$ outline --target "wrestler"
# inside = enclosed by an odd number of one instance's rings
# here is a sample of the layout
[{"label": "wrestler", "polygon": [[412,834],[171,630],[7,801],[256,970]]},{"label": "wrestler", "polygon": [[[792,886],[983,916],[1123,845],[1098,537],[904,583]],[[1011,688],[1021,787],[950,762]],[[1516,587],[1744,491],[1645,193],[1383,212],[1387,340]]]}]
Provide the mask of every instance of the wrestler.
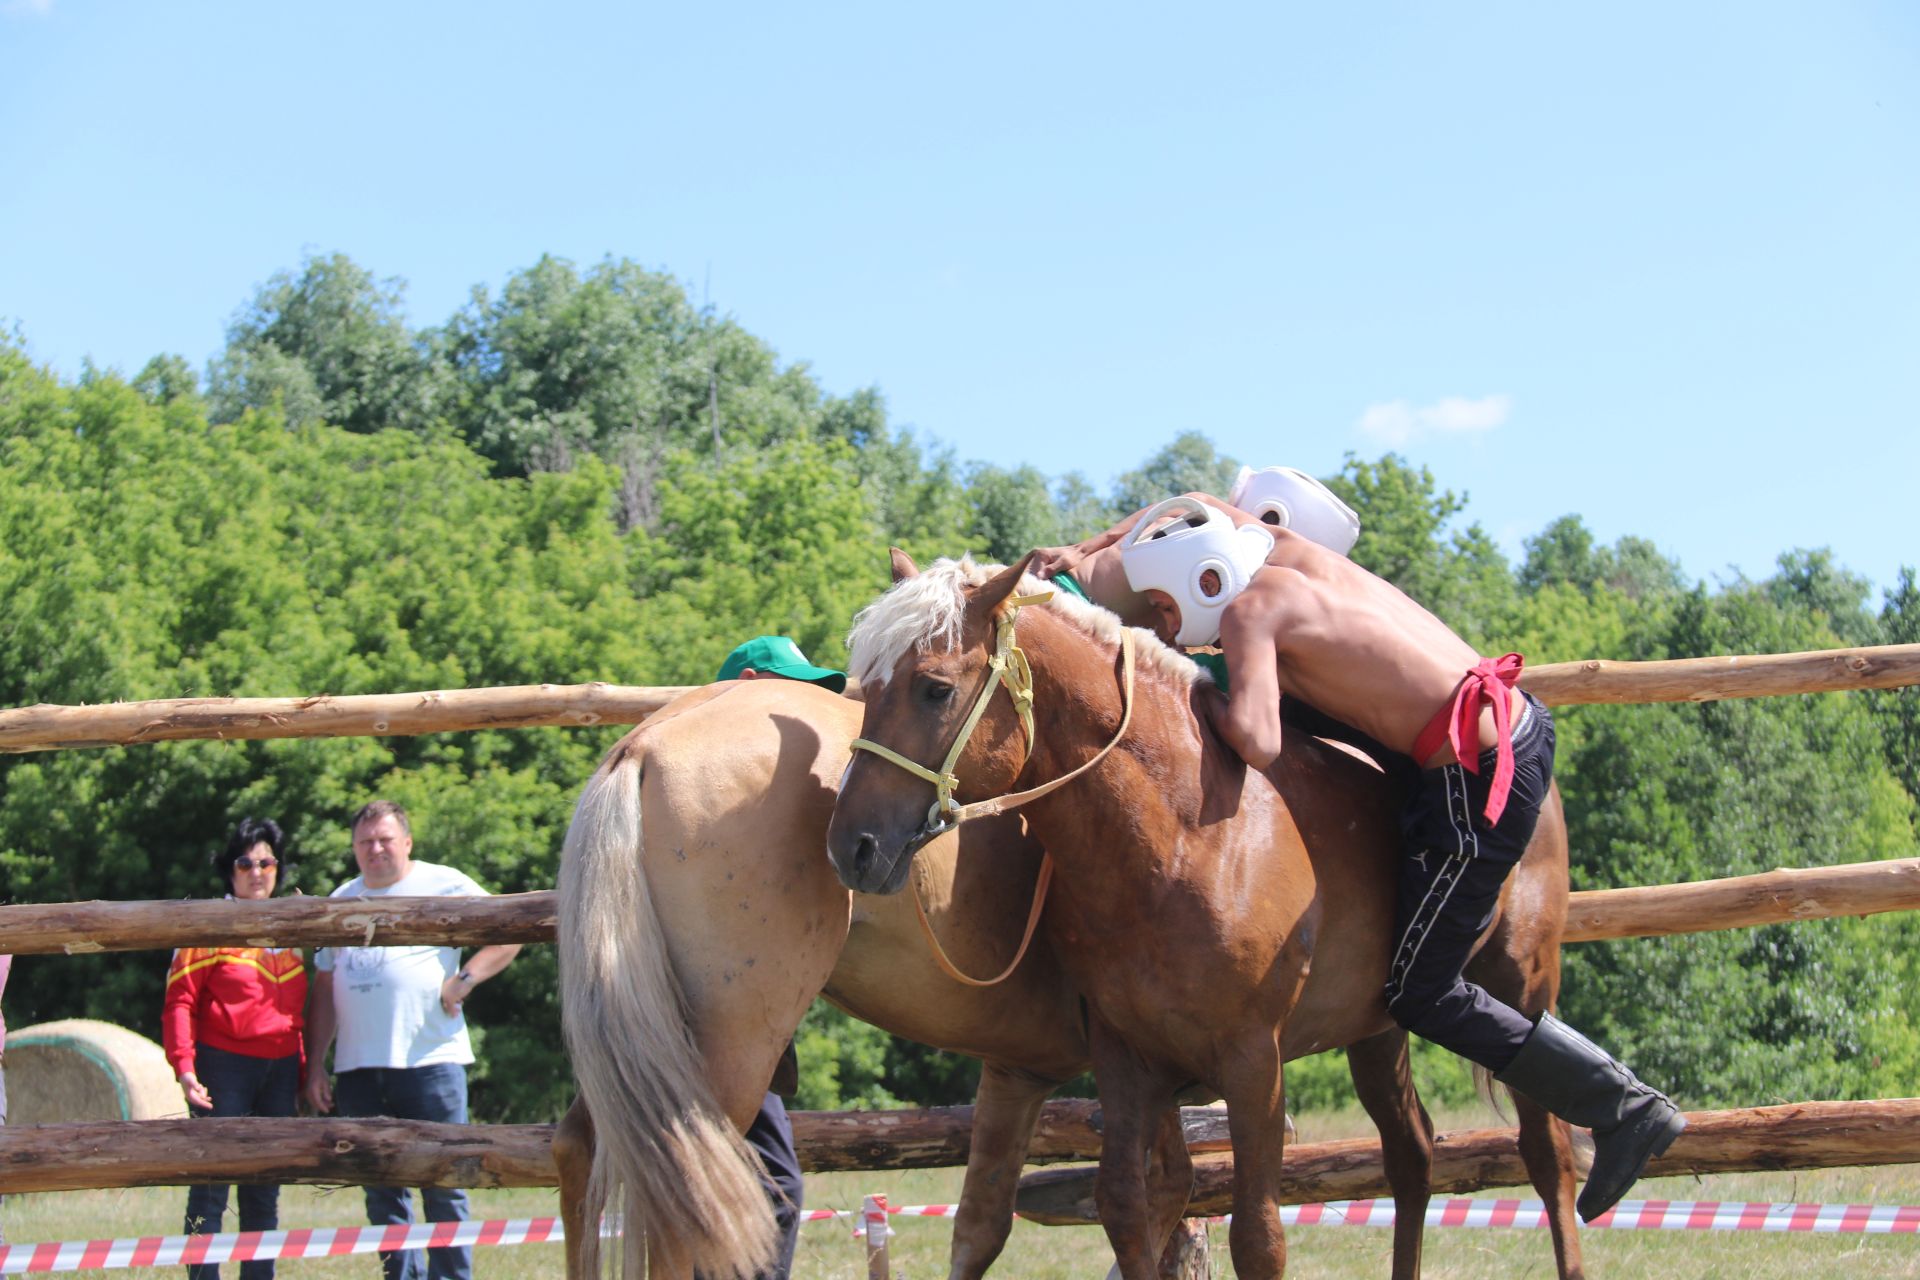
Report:
[{"label": "wrestler", "polygon": [[[1266,521],[1208,495],[1191,494],[1164,501],[1083,544],[1048,551],[1044,569],[1066,568],[1116,548],[1128,583],[1163,640],[1185,647],[1217,645],[1225,652],[1229,694],[1203,694],[1200,705],[1222,738],[1253,768],[1265,770],[1281,753],[1283,693],[1418,765],[1418,778],[1402,817],[1405,846],[1398,885],[1399,934],[1386,991],[1388,1010],[1402,1027],[1490,1069],[1499,1080],[1595,1136],[1596,1160],[1576,1207],[1587,1221],[1608,1210],[1686,1125],[1673,1102],[1549,1013],[1534,1021],[1463,978],[1462,971],[1508,876],[1526,848],[1552,779],[1555,729],[1547,707],[1515,687],[1523,662],[1517,653],[1486,660],[1431,612],[1342,554],[1353,543],[1337,520]],[[1323,544],[1291,525],[1334,531]]]}]

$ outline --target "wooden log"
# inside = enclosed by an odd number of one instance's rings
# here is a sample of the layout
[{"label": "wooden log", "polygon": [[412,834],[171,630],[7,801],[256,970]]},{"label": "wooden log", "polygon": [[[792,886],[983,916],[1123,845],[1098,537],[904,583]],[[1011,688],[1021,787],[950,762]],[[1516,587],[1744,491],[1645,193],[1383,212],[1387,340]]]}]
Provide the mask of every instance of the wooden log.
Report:
[{"label": "wooden log", "polygon": [[[862,1112],[791,1112],[797,1149],[804,1169],[810,1172],[905,1168],[933,1168],[965,1165],[970,1150],[971,1106]],[[1045,1104],[1028,1153],[1028,1163],[1041,1164],[1097,1158],[1101,1148],[1100,1104],[1090,1099],[1063,1099]],[[1182,1108],[1182,1119],[1190,1150],[1199,1153],[1226,1151],[1229,1147],[1224,1110],[1217,1108]]]},{"label": "wooden log", "polygon": [[1909,858],[1805,869],[1779,869],[1754,875],[1680,884],[1571,893],[1565,942],[1673,935],[1792,921],[1920,909],[1920,859]]},{"label": "wooden log", "polygon": [[551,1125],[456,1125],[384,1119],[274,1119],[238,1118],[0,1127],[0,1193],[178,1185],[212,1182],[338,1184],[465,1187],[518,1187],[555,1185]]},{"label": "wooden log", "polygon": [[[1920,1161],[1920,1098],[1862,1102],[1812,1102],[1757,1108],[1688,1113],[1689,1127],[1647,1170],[1647,1177],[1901,1164]],[[1282,1204],[1390,1196],[1376,1139],[1357,1139],[1289,1147],[1284,1158]],[[1518,1150],[1516,1131],[1488,1129],[1437,1135],[1432,1187],[1435,1194],[1454,1194],[1528,1182]],[[1049,1225],[1094,1223],[1092,1168],[1065,1168],[1028,1174],[1021,1182],[1015,1207],[1022,1216]],[[1232,1157],[1208,1157],[1195,1160],[1195,1185],[1188,1212],[1196,1216],[1231,1212]]]},{"label": "wooden log", "polygon": [[43,704],[0,712],[0,753],[123,745],[187,739],[249,739],[411,735],[464,730],[638,723],[691,688],[626,686],[595,682],[581,685],[538,685],[384,694],[282,698],[190,698],[74,706]]},{"label": "wooden log", "polygon": [[[489,942],[551,942],[558,921],[554,894],[544,891],[479,899],[405,898],[346,900],[287,898],[258,903],[205,900],[154,902],[94,902],[0,907],[0,954],[66,954],[216,945],[479,945]],[[1897,859],[1821,868],[1776,870],[1754,875],[1674,885],[1576,892],[1571,895],[1566,942],[1669,935],[1794,921],[1920,909],[1920,859]]]},{"label": "wooden log", "polygon": [[[240,1118],[0,1127],[0,1193],[185,1184],[209,1181],[488,1187],[555,1185],[550,1149],[553,1125],[446,1125],[394,1120],[325,1119]],[[965,1164],[970,1147],[971,1106],[897,1111],[791,1113],[800,1165],[808,1172],[952,1167]],[[1092,1100],[1069,1099],[1046,1104],[1028,1158],[1034,1163],[1096,1159],[1101,1149],[1099,1106]],[[1228,1148],[1224,1112],[1215,1107],[1182,1109],[1191,1149],[1203,1154]]]},{"label": "wooden log", "polygon": [[198,946],[440,945],[467,946],[514,942],[552,942],[557,926],[557,896],[549,891],[478,898],[416,898],[339,899],[296,897],[255,901],[210,899],[150,902],[92,902],[0,907],[0,954],[69,954]]},{"label": "wooden log", "polygon": [[[239,1118],[0,1127],[0,1193],[226,1182],[491,1187],[554,1186],[550,1125],[445,1125],[393,1120]],[[1690,1127],[1648,1171],[1648,1176],[1884,1165],[1920,1161],[1920,1099],[1848,1103],[1822,1102],[1689,1114]],[[847,1133],[899,1133],[890,1113],[795,1113],[796,1149],[804,1170],[913,1168],[964,1162],[965,1141],[917,1139],[897,1146],[869,1138],[856,1162],[844,1153]],[[1289,1203],[1387,1195],[1376,1141],[1358,1139],[1289,1147]],[[1436,1142],[1434,1191],[1448,1194],[1526,1181],[1511,1130],[1479,1130],[1440,1136]],[[1032,1173],[1022,1180],[1019,1209],[1037,1222],[1092,1222],[1091,1169],[1075,1168]],[[1225,1212],[1230,1200],[1231,1160],[1203,1153],[1223,1142],[1218,1113],[1203,1108],[1188,1131],[1200,1149],[1191,1214]],[[1035,1157],[1095,1158],[1099,1155],[1097,1111],[1087,1102],[1053,1103]],[[970,1108],[946,1108],[927,1115],[928,1122],[957,1129],[970,1124]]]},{"label": "wooden log", "polygon": [[[126,745],[172,740],[395,736],[479,729],[638,723],[692,687],[632,687],[595,682],[380,694],[278,698],[187,698],[76,706],[42,704],[0,712],[0,753]],[[1896,645],[1772,655],[1732,656],[1638,663],[1595,659],[1538,666],[1523,673],[1522,685],[1550,704],[1690,701],[1920,685],[1920,645]]]},{"label": "wooden log", "polygon": [[1622,662],[1596,659],[1544,665],[1523,671],[1521,686],[1548,704],[1695,702],[1748,697],[1902,687],[1920,683],[1920,643],[1769,655],[1723,656],[1648,662]]}]

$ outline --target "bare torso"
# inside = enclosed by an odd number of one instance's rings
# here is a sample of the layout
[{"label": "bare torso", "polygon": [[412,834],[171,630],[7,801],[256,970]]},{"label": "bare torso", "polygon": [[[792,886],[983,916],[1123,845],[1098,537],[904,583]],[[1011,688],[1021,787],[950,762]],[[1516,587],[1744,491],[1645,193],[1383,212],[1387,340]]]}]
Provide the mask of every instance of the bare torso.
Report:
[{"label": "bare torso", "polygon": [[[1481,656],[1440,620],[1388,582],[1338,554],[1280,528],[1265,566],[1223,614],[1221,645],[1228,657],[1234,718],[1275,716],[1281,693],[1297,697],[1394,749],[1411,755],[1415,740]],[[1493,742],[1492,710],[1482,711],[1481,743]],[[1424,765],[1452,760],[1451,748],[1443,745],[1438,754]]]}]

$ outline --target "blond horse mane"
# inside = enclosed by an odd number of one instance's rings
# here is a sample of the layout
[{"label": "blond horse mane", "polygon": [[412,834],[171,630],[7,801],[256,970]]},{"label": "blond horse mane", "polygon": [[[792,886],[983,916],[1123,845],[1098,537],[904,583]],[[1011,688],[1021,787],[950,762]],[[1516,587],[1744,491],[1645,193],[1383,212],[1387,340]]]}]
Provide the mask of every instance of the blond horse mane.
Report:
[{"label": "blond horse mane", "polygon": [[[874,681],[884,687],[901,658],[908,653],[951,652],[959,646],[967,603],[966,589],[983,584],[1006,566],[976,563],[967,555],[958,560],[941,558],[914,577],[903,579],[856,615],[848,638],[850,678],[862,687]],[[1021,579],[1019,594],[1053,593],[1044,606],[1096,640],[1116,647],[1125,628],[1118,616],[1027,573]],[[1140,669],[1156,671],[1177,683],[1211,682],[1212,677],[1199,666],[1145,629],[1133,628]]]}]

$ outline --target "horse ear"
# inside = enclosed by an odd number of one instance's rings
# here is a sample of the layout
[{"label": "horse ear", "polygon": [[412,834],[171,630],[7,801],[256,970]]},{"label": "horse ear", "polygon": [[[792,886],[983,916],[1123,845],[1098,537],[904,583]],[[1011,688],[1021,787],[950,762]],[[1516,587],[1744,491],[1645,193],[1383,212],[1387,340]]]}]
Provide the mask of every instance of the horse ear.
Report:
[{"label": "horse ear", "polygon": [[1003,570],[976,589],[969,604],[969,608],[983,610],[990,616],[998,611],[1004,601],[1016,591],[1023,575],[1027,573],[1031,563],[1038,552],[1032,550],[1020,562]]},{"label": "horse ear", "polygon": [[915,563],[909,555],[898,547],[891,547],[890,552],[892,579],[895,584],[918,575],[919,571]]}]

